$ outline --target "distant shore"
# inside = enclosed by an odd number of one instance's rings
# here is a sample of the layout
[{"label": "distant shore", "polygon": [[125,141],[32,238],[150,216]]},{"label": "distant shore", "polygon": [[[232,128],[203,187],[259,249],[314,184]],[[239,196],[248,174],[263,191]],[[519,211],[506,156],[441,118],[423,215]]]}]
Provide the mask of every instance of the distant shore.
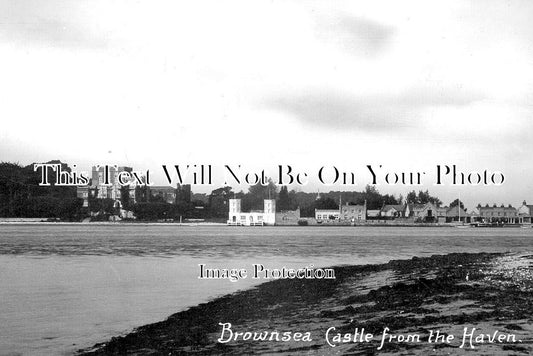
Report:
[{"label": "distant shore", "polygon": [[16,218],[12,219],[0,219],[0,225],[36,225],[40,224],[53,225],[109,225],[113,226],[122,225],[137,225],[141,226],[146,225],[159,225],[166,226],[170,225],[177,226],[226,226],[226,223],[214,222],[208,222],[204,221],[198,222],[168,222],[146,221],[70,221],[47,221],[46,219],[36,218]]},{"label": "distant shore", "polygon": [[[0,219],[0,226],[3,225],[83,225],[87,226],[92,225],[118,226],[122,225],[135,226],[226,226],[232,228],[239,227],[256,229],[262,226],[229,226],[225,223],[218,222],[202,221],[193,222],[187,221],[182,222],[170,221],[165,222],[153,221],[63,221],[48,221],[45,219],[35,218],[16,218],[12,219]],[[457,224],[451,223],[414,223],[410,224],[404,223],[400,224],[390,223],[368,223],[364,224],[351,225],[343,224],[318,224],[299,226],[301,225],[264,225],[270,227],[274,226],[287,227],[308,227],[317,228],[340,227],[381,227],[410,228],[408,227],[422,228],[426,227],[433,228],[452,228],[457,226]],[[517,224],[513,225],[489,226],[477,227],[474,228],[520,228],[522,225]],[[523,227],[532,227],[530,225]]]},{"label": "distant shore", "polygon": [[0,225],[54,225],[52,226],[61,225],[77,225],[92,226],[96,225],[111,226],[119,226],[123,225],[136,226],[201,226],[226,226],[226,224],[220,223],[171,223],[149,222],[45,222],[47,221],[31,222],[24,221],[20,222],[0,222]]},{"label": "distant shore", "polygon": [[[533,277],[532,273],[533,255],[518,255],[478,253],[474,254],[453,254],[391,261],[385,264],[335,267],[336,280],[279,280],[262,284],[255,288],[219,298],[178,313],[161,322],[144,326],[125,336],[114,337],[108,342],[80,351],[80,355],[112,355],[133,354],[137,355],[220,354],[244,355],[263,352],[291,354],[299,353],[326,354],[333,352],[371,355],[382,352],[426,355],[430,353],[441,355],[466,351],[484,354],[531,354],[533,350]],[[228,342],[220,342],[223,323],[231,323],[233,330],[243,332],[277,331],[282,332],[309,332],[313,340],[305,342],[292,339],[288,342],[239,340]],[[333,334],[325,335],[332,327],[336,333],[349,334],[363,333],[375,335],[368,342],[354,341],[336,343]],[[419,342],[382,341],[380,337],[385,330],[394,335],[419,335]],[[429,337],[436,332],[456,338],[448,342],[431,343]],[[483,337],[483,342],[473,338],[478,333],[485,335],[495,335],[501,339]],[[468,331],[474,333],[471,339],[465,336]]]}]

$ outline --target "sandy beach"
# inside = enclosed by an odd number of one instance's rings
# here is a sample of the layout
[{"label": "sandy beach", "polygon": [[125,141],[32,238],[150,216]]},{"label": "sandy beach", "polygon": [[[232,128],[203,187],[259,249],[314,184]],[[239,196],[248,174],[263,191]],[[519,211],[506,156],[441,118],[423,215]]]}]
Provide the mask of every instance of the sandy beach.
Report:
[{"label": "sandy beach", "polygon": [[[140,327],[128,335],[115,337],[108,342],[80,351],[81,355],[117,355],[235,354],[245,355],[253,353],[310,354],[427,354],[446,355],[466,352],[484,354],[530,354],[533,350],[533,292],[532,255],[479,253],[475,254],[452,254],[392,261],[381,265],[344,266],[335,268],[336,280],[279,280],[263,284],[255,288],[222,297],[175,314],[164,321]],[[264,334],[267,340],[252,340]],[[288,340],[283,342],[283,334]]]}]

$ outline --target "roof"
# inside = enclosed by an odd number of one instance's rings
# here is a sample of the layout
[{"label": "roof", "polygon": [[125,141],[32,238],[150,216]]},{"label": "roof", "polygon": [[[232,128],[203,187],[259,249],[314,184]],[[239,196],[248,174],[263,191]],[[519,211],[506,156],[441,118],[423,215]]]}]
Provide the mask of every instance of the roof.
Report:
[{"label": "roof", "polygon": [[148,186],[150,191],[153,193],[154,192],[175,192],[176,188],[175,188],[171,186]]},{"label": "roof", "polygon": [[446,213],[448,217],[449,216],[459,216],[459,212],[460,214],[460,216],[469,216],[472,214],[467,213],[465,209],[459,209],[459,206],[456,205],[456,206],[449,208]]},{"label": "roof", "polygon": [[379,216],[380,210],[367,210],[367,215],[370,216]]},{"label": "roof", "polygon": [[523,205],[519,208],[519,209],[523,207],[529,208],[528,209],[531,213],[533,210],[533,205],[529,205],[525,204]]},{"label": "roof", "polygon": [[394,205],[384,205],[381,210],[383,211],[387,211],[393,209],[400,211],[404,210],[405,206],[401,204],[398,204]]},{"label": "roof", "polygon": [[426,203],[424,204],[408,204],[409,208],[412,210],[422,210],[426,208],[428,204],[434,205],[431,203]]},{"label": "roof", "polygon": [[352,209],[364,210],[365,209],[365,205],[345,205],[341,206],[341,211],[348,211]]},{"label": "roof", "polygon": [[488,211],[486,210],[493,211],[514,211],[518,210],[514,207],[510,206],[495,206],[497,207],[492,206],[486,207],[487,206],[482,206],[478,208],[481,211]]}]

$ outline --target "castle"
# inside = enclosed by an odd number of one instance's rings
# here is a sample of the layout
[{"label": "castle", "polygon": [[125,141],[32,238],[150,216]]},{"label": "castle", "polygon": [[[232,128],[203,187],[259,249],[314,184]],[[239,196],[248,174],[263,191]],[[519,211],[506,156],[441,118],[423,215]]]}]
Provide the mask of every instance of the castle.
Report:
[{"label": "castle", "polygon": [[241,199],[229,199],[229,218],[227,222],[228,225],[245,226],[251,226],[274,225],[276,221],[276,201],[273,199],[264,199],[264,211],[241,212]]}]

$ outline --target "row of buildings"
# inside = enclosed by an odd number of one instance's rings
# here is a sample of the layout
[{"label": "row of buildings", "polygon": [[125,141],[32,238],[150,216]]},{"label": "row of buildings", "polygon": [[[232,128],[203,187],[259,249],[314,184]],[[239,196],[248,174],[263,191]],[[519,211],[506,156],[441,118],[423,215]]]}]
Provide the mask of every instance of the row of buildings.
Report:
[{"label": "row of buildings", "polygon": [[[339,209],[316,209],[313,223],[322,224],[360,224],[372,220],[419,223],[456,223],[460,222],[469,223],[494,224],[531,224],[533,215],[533,205],[529,205],[524,201],[520,207],[489,205],[482,206],[478,205],[471,213],[457,206],[451,207],[439,207],[429,202],[424,204],[385,205],[379,210],[368,210],[366,204],[358,205],[352,205],[348,204],[340,205]],[[229,214],[227,224],[242,226],[269,225],[294,225],[303,219],[309,222],[309,218],[300,218],[300,209],[289,211],[276,212],[276,202],[273,198],[264,200],[264,209],[247,212],[241,211],[241,199],[229,199]]]},{"label": "row of buildings", "polygon": [[300,209],[276,212],[276,199],[264,199],[264,210],[254,210],[247,212],[243,212],[241,209],[241,199],[229,199],[229,214],[227,224],[233,226],[252,226],[275,225],[296,225],[300,220]]},{"label": "row of buildings", "polygon": [[[470,213],[458,206],[451,207],[439,207],[432,203],[418,204],[386,205],[377,210],[370,210],[366,208],[366,203],[361,205],[352,205],[348,204],[340,205],[339,209],[315,209],[315,215],[312,224],[340,224],[351,225],[364,224],[371,221],[415,223],[465,223],[488,224],[531,224],[533,216],[533,205],[529,205],[524,201],[520,207],[489,205],[483,206],[479,205]],[[241,211],[241,199],[229,199],[229,214],[227,224],[239,226],[276,225],[295,225],[304,220],[309,222],[309,218],[300,218],[300,209],[276,212],[276,202],[273,198],[264,200],[264,209],[245,212]]]},{"label": "row of buildings", "polygon": [[[314,223],[338,223],[355,224],[364,222],[368,220],[392,220],[412,222],[431,222],[446,223],[455,222],[493,224],[531,224],[533,220],[533,205],[528,205],[525,200],[518,208],[508,205],[479,205],[469,212],[456,206],[452,207],[440,207],[430,202],[423,204],[384,205],[381,209],[375,210],[367,209],[366,203],[358,205],[340,204],[339,209],[315,209]],[[122,204],[126,195],[129,202],[133,204],[139,199],[136,181],[132,179],[129,185],[123,186],[119,183],[118,177],[121,172],[133,172],[132,167],[123,167],[110,166],[106,167],[92,167],[90,185],[78,187],[77,193],[79,198],[83,198],[83,206],[88,208],[90,198],[109,198],[115,202],[115,208],[120,209],[122,217],[132,213],[124,210]],[[300,209],[276,212],[276,201],[272,199],[265,199],[263,211],[241,212],[241,199],[229,199],[229,210],[228,225],[290,225],[297,224],[300,219]],[[145,192],[150,200],[156,197],[160,200],[170,203],[174,203],[178,200],[191,202],[191,185],[184,185],[177,188],[168,186],[153,186],[147,187]]]},{"label": "row of buildings", "polygon": [[533,215],[533,205],[528,205],[524,200],[522,204],[518,209],[512,206],[498,205],[494,204],[491,206],[487,205],[483,206],[480,204],[470,212],[457,206],[451,207],[440,207],[430,202],[421,204],[384,205],[381,209],[375,210],[367,210],[365,205],[341,205],[339,209],[315,210],[315,218],[318,223],[336,222],[334,221],[356,223],[371,220],[409,220],[412,222],[427,222],[448,223],[457,222],[491,224],[531,224]]}]

